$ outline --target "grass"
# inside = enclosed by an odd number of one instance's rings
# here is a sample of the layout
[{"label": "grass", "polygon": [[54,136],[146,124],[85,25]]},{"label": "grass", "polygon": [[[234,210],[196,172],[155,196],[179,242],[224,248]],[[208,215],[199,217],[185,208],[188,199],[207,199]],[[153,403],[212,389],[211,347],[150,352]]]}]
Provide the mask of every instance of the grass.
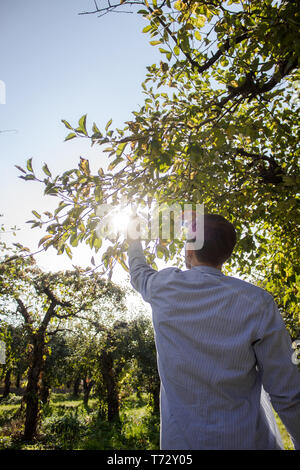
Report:
[{"label": "grass", "polygon": [[84,407],[82,400],[67,394],[53,394],[50,403],[43,407],[41,422],[38,435],[34,442],[28,443],[22,442],[21,433],[23,429],[23,424],[18,412],[20,408],[20,400],[13,404],[5,402],[0,405],[0,449],[47,450],[70,449],[79,450],[159,450],[159,415],[153,416],[146,402],[146,395],[142,400],[137,400],[133,397],[128,401],[124,401],[120,414],[121,422],[108,423],[99,411],[97,399],[90,399],[88,408]]},{"label": "grass", "polygon": [[276,420],[281,436],[285,451],[286,450],[294,450],[294,448],[290,437],[285,427],[277,414],[275,413]]},{"label": "grass", "polygon": [[[21,397],[13,395],[0,404],[0,449],[14,449],[37,450],[57,449],[76,450],[159,450],[159,416],[152,414],[147,404],[147,397],[143,396],[138,399],[132,396],[123,401],[120,413],[120,423],[108,423],[99,411],[97,398],[90,399],[88,408],[83,406],[82,400],[73,397],[69,394],[53,393],[49,404],[43,408],[38,436],[34,442],[26,443],[21,440],[21,435],[23,428],[23,422],[19,413]],[[282,438],[285,450],[292,450],[293,448],[291,440],[284,426],[276,414],[276,418]]]}]

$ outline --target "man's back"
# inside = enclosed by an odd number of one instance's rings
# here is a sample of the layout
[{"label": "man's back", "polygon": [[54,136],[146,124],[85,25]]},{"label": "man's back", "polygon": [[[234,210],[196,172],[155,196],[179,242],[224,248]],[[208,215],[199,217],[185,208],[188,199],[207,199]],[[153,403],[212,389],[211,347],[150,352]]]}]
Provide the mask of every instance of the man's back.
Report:
[{"label": "man's back", "polygon": [[[256,360],[253,344],[259,337],[259,326],[267,299],[264,291],[240,280],[225,276],[217,269],[199,265],[188,271],[170,270],[162,270],[153,284],[151,301],[158,354],[158,365],[163,387],[162,402],[163,423],[166,431],[162,444],[164,448],[186,447],[187,449],[266,448],[279,448],[274,438],[269,433],[264,412],[260,406],[261,380],[256,367]],[[167,430],[171,423],[178,432],[179,441],[170,436]]]},{"label": "man's back", "polygon": [[297,426],[295,419],[297,415],[300,423],[300,380],[296,368],[291,361],[290,339],[280,315],[272,298],[266,291],[244,281],[226,276],[216,268],[205,266],[195,266],[186,272],[172,267],[156,272],[146,264],[139,246],[135,244],[129,253],[132,284],[151,305],[152,309],[158,360],[158,367],[161,380],[161,449],[281,449],[281,443],[267,396],[262,390],[262,385],[272,396],[273,407],[278,405],[278,411],[286,407],[285,395],[298,402],[296,410],[284,410],[293,435]]}]

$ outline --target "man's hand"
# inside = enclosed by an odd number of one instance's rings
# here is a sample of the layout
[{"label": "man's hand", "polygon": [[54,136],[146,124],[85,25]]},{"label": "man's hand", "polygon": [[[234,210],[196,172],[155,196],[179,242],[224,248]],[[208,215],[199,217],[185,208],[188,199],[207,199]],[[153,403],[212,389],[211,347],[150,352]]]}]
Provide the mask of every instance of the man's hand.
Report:
[{"label": "man's hand", "polygon": [[134,215],[129,218],[129,222],[127,228],[127,235],[126,240],[128,244],[132,243],[133,241],[140,240],[140,228],[141,230],[140,224],[140,220],[138,216]]}]

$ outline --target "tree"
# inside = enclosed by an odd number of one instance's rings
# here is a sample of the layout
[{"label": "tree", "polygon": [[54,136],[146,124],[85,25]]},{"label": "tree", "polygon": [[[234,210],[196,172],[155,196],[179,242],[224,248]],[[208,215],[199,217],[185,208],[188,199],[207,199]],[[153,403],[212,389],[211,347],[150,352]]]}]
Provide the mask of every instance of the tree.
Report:
[{"label": "tree", "polygon": [[[299,335],[299,185],[299,67],[300,43],[299,12],[297,2],[285,0],[236,0],[222,1],[160,0],[125,0],[120,2],[98,2],[95,10],[87,13],[103,14],[133,6],[141,8],[138,12],[147,22],[143,32],[150,35],[150,44],[159,47],[162,57],[161,63],[149,66],[144,84],[145,102],[122,129],[111,130],[111,119],[103,131],[94,123],[90,132],[87,128],[87,115],[82,115],[77,126],[62,120],[69,131],[66,141],[77,137],[89,139],[92,145],[104,146],[110,162],[106,173],[101,167],[97,174],[92,174],[87,160],[81,158],[79,166],[53,178],[47,164],[42,167],[47,178],[38,179],[29,159],[21,177],[27,180],[41,180],[46,193],[58,196],[59,203],[55,212],[44,217],[36,213],[31,226],[47,226],[48,235],[40,241],[46,250],[52,244],[59,252],[66,251],[71,257],[72,247],[84,241],[98,252],[102,242],[95,230],[98,222],[97,206],[109,201],[118,204],[122,197],[138,205],[168,202],[203,203],[207,212],[220,212],[236,225],[239,239],[235,254],[227,268],[229,273],[232,268],[268,289],[279,303],[292,335]],[[147,244],[146,257],[155,268],[155,254],[169,261],[184,247],[181,240],[157,240],[154,253]],[[103,253],[104,268],[110,271],[116,259],[126,269],[126,243],[120,237]]]},{"label": "tree", "polygon": [[[70,351],[67,362],[68,364],[69,375],[73,383],[74,396],[79,395],[79,387],[82,382],[83,388],[83,402],[85,407],[88,407],[88,402],[91,391],[95,383],[95,379],[98,375],[97,367],[99,344],[98,332],[93,325],[95,322],[95,317],[94,315],[88,320],[86,325],[80,325],[75,331],[68,335],[67,340],[67,344]],[[104,325],[102,328],[105,329]]]},{"label": "tree", "polygon": [[120,375],[126,365],[128,358],[128,326],[127,322],[117,321],[109,328],[107,328],[102,338],[98,359],[98,363],[101,373],[104,386],[106,392],[107,412],[107,418],[109,422],[120,422],[120,417],[119,412],[120,408],[119,395],[119,385]]},{"label": "tree", "polygon": [[68,359],[71,354],[70,345],[67,337],[68,331],[62,331],[51,335],[50,336],[47,343],[49,354],[46,355],[43,368],[42,375],[41,373],[40,390],[39,394],[42,402],[44,404],[48,403],[50,399],[51,389],[54,387],[58,387],[65,386],[68,372]]},{"label": "tree", "polygon": [[97,273],[86,275],[83,270],[77,269],[73,271],[50,273],[45,273],[35,265],[33,257],[10,256],[6,254],[0,266],[0,298],[2,307],[1,314],[10,317],[15,315],[22,320],[30,341],[30,355],[27,385],[24,400],[26,405],[24,439],[30,441],[36,433],[39,419],[42,377],[45,370],[45,361],[49,353],[48,344],[49,338],[61,331],[66,331],[66,321],[76,318],[86,318],[85,312],[93,310],[94,304],[99,309],[99,303],[105,299],[109,298],[111,302],[120,302],[122,298],[122,290],[117,286],[99,277]]},{"label": "tree", "polygon": [[2,371],[1,376],[4,377],[4,388],[2,398],[5,398],[9,395],[12,381],[12,375],[15,374],[17,388],[19,388],[21,376],[27,368],[27,363],[26,346],[27,342],[26,332],[21,325],[15,325],[4,322],[0,322],[0,336],[4,342],[6,347],[6,357],[5,363],[2,367]]},{"label": "tree", "polygon": [[160,380],[157,367],[156,353],[153,328],[151,320],[143,315],[140,315],[130,323],[129,334],[130,339],[129,344],[129,349],[131,356],[137,361],[136,380],[142,390],[149,394],[151,398],[150,402],[154,413],[158,413],[160,405],[159,401],[160,391]]}]

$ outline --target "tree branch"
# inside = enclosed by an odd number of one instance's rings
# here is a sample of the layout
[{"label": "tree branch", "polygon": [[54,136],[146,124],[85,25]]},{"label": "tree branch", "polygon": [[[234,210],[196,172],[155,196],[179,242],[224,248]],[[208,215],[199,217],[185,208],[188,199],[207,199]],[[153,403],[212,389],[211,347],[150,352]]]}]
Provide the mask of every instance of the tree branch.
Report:
[{"label": "tree branch", "polygon": [[[117,4],[111,4],[109,0],[108,1],[108,5],[105,7],[99,9],[99,8],[95,0],[94,1],[96,9],[96,10],[92,11],[88,11],[77,13],[80,15],[86,15],[100,13],[99,17],[101,17],[109,13],[109,12],[126,13],[131,13],[133,12],[115,10],[119,7],[123,5],[119,3]],[[143,5],[144,7],[144,2],[140,1],[132,1],[126,2],[125,0],[124,4],[132,6],[133,5]]]},{"label": "tree branch", "polygon": [[33,320],[30,315],[26,307],[23,302],[20,298],[15,298],[16,301],[18,305],[17,310],[18,311],[20,312],[23,317],[25,321],[25,326],[31,331]]},{"label": "tree branch", "polygon": [[58,305],[60,305],[60,306],[69,308],[73,305],[69,302],[65,302],[58,299],[46,284],[43,284],[42,286],[42,290],[46,295],[53,305],[53,309],[54,308]]},{"label": "tree branch", "polygon": [[279,166],[277,162],[275,160],[273,156],[262,155],[256,154],[249,152],[246,151],[242,148],[237,148],[233,150],[238,154],[252,159],[252,162],[248,164],[250,165],[248,166],[253,166],[254,162],[259,160],[263,160],[268,162],[273,165],[277,165]]},{"label": "tree branch", "polygon": [[229,88],[230,94],[224,97],[217,105],[218,107],[222,107],[229,101],[238,96],[242,96],[251,100],[257,96],[263,94],[272,90],[275,86],[279,84],[282,79],[289,74],[298,67],[298,57],[292,56],[287,59],[279,62],[278,62],[276,71],[271,77],[268,81],[262,84],[256,82],[255,77],[253,71],[247,74],[244,81],[241,85],[234,88],[232,87]]}]

